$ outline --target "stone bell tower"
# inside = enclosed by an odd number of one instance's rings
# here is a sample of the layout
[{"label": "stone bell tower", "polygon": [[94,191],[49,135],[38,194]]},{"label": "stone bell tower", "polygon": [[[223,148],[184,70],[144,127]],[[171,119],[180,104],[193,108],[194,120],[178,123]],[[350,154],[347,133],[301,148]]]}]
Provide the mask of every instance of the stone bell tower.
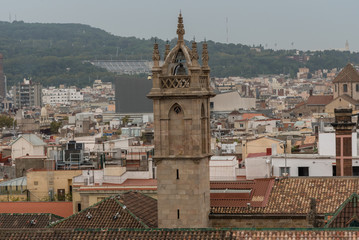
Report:
[{"label": "stone bell tower", "polygon": [[202,67],[198,61],[197,44],[193,40],[191,49],[185,45],[183,36],[185,32],[181,13],[178,18],[178,25],[177,29],[178,39],[176,46],[171,50],[169,44],[165,45],[164,62],[160,67],[160,56],[157,43],[154,44],[153,60],[154,64],[152,71],[153,88],[147,96],[153,100],[155,139],[155,154],[154,158],[157,168],[158,194],[158,227],[163,228],[199,228],[208,227],[210,203],[209,168],[210,148],[209,99],[215,95],[209,85],[210,78],[209,73],[207,44],[203,43],[202,58]]}]

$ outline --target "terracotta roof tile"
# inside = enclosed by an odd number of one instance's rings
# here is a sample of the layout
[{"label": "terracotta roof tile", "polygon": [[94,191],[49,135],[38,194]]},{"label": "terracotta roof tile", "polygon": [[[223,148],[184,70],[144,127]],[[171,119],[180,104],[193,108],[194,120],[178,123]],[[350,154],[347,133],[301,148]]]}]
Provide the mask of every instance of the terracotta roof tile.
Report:
[{"label": "terracotta roof tile", "polygon": [[242,115],[242,119],[240,120],[245,120],[250,119],[257,116],[265,116],[261,113],[245,113]]},{"label": "terracotta roof tile", "polygon": [[355,68],[354,68],[352,64],[347,64],[339,73],[335,78],[333,81],[333,83],[342,82],[359,82],[359,74]]},{"label": "terracotta roof tile", "polygon": [[240,181],[228,182],[211,182],[211,186],[210,186],[212,190],[216,189],[217,190],[221,189],[226,190],[250,190],[250,192],[248,193],[228,192],[224,191],[223,193],[210,193],[210,200],[211,208],[214,209],[225,207],[226,208],[234,207],[235,208],[247,208],[249,203],[251,207],[262,207],[266,205],[273,185],[274,183],[274,179],[267,178],[269,179],[261,179]]},{"label": "terracotta roof tile", "polygon": [[151,227],[157,227],[157,201],[152,198],[136,192],[128,192],[123,194],[107,198],[104,200],[98,203],[54,224],[53,227],[65,229],[72,228],[80,228],[84,229],[89,228],[110,228],[114,229],[121,228],[139,228],[139,229]]},{"label": "terracotta roof tile", "polygon": [[351,177],[309,177],[303,178],[299,177],[295,178],[294,177],[275,181],[268,200],[267,204],[261,207],[211,207],[211,213],[216,214],[307,214],[309,210],[310,199],[314,197],[317,201],[317,214],[331,214],[353,193],[359,193],[359,178]]},{"label": "terracotta roof tile", "polygon": [[326,105],[332,101],[333,99],[333,95],[311,95],[313,96],[309,96],[306,102],[307,105]]},{"label": "terracotta roof tile", "polygon": [[24,228],[44,228],[48,226],[53,222],[61,219],[63,218],[52,214],[20,214],[16,213],[14,214],[0,214],[0,227],[1,229],[6,228],[17,228],[15,229]]},{"label": "terracotta roof tile", "polygon": [[26,230],[14,231],[9,229],[0,232],[0,239],[7,239],[17,240],[30,239],[84,239],[88,240],[117,239],[135,239],[139,240],[156,239],[170,239],[185,240],[189,239],[193,240],[206,239],[224,239],[228,240],[251,239],[305,239],[309,240],[320,239],[359,239],[359,232],[355,230],[337,229],[333,230],[323,229],[319,229],[313,230],[309,229],[275,230],[271,230],[225,229],[162,229],[140,230],[130,230],[126,229],[112,230],[70,230],[44,229],[35,231],[31,230]]},{"label": "terracotta roof tile", "polygon": [[157,217],[157,200],[138,192],[129,192],[121,195],[121,199],[118,200],[123,204],[136,216],[144,222],[147,226],[152,227],[156,227],[158,226]]}]

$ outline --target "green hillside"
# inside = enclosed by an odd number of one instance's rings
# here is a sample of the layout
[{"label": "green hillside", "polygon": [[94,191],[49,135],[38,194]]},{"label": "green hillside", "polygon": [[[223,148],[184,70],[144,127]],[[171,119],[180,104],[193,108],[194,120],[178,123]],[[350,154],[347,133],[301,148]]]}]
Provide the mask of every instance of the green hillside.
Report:
[{"label": "green hillside", "polygon": [[[84,86],[92,83],[94,79],[99,78],[105,81],[113,81],[115,75],[83,61],[96,59],[107,60],[113,59],[130,60],[151,59],[154,39],[140,39],[133,37],[118,37],[96,28],[79,24],[53,24],[25,23],[21,21],[11,23],[7,22],[0,22],[0,52],[4,57],[4,69],[10,86],[26,77],[30,77],[46,86],[62,84]],[[225,44],[208,41],[208,47],[210,55],[210,66],[212,70],[212,75],[217,77],[236,76],[251,77],[260,74],[273,74],[284,73],[294,75],[299,67],[307,66],[312,71],[322,68],[342,67],[348,62],[359,63],[359,53],[332,51],[305,53],[311,56],[311,60],[305,64],[287,58],[295,51],[282,51],[265,50],[260,46],[256,47],[262,50],[259,52],[251,50],[249,46],[238,44]],[[164,40],[158,40],[161,52],[164,52]],[[175,38],[171,42],[172,47],[175,43]],[[201,42],[197,48],[201,50]]]}]

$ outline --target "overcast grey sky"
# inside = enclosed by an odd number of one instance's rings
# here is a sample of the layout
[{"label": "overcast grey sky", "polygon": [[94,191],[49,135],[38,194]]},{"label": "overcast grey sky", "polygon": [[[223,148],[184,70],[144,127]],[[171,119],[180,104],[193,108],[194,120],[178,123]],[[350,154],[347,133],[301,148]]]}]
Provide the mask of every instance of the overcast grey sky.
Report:
[{"label": "overcast grey sky", "polygon": [[101,0],[0,0],[0,21],[19,20],[27,22],[56,23],[79,23],[86,24],[103,29],[108,32],[120,36],[132,36],[143,38],[157,37],[165,40],[176,37],[176,27],[178,12],[182,10],[186,32],[185,39],[193,39],[194,35],[199,42],[205,38],[219,42],[226,42],[226,20],[228,17],[228,38],[230,43],[255,44],[262,44],[274,49],[277,42],[277,49],[291,49],[293,41],[294,48],[305,50],[344,49],[345,41],[349,41],[350,50],[359,51],[359,0],[353,0],[221,0],[183,0],[179,1],[165,0]]}]

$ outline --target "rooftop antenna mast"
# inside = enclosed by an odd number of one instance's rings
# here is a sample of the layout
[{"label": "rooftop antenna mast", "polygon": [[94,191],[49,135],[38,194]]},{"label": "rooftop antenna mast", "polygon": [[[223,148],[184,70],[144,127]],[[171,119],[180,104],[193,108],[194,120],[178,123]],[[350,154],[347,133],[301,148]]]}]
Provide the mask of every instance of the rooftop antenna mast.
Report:
[{"label": "rooftop antenna mast", "polygon": [[229,43],[229,39],[228,28],[228,17],[226,17],[226,39],[227,45]]}]

